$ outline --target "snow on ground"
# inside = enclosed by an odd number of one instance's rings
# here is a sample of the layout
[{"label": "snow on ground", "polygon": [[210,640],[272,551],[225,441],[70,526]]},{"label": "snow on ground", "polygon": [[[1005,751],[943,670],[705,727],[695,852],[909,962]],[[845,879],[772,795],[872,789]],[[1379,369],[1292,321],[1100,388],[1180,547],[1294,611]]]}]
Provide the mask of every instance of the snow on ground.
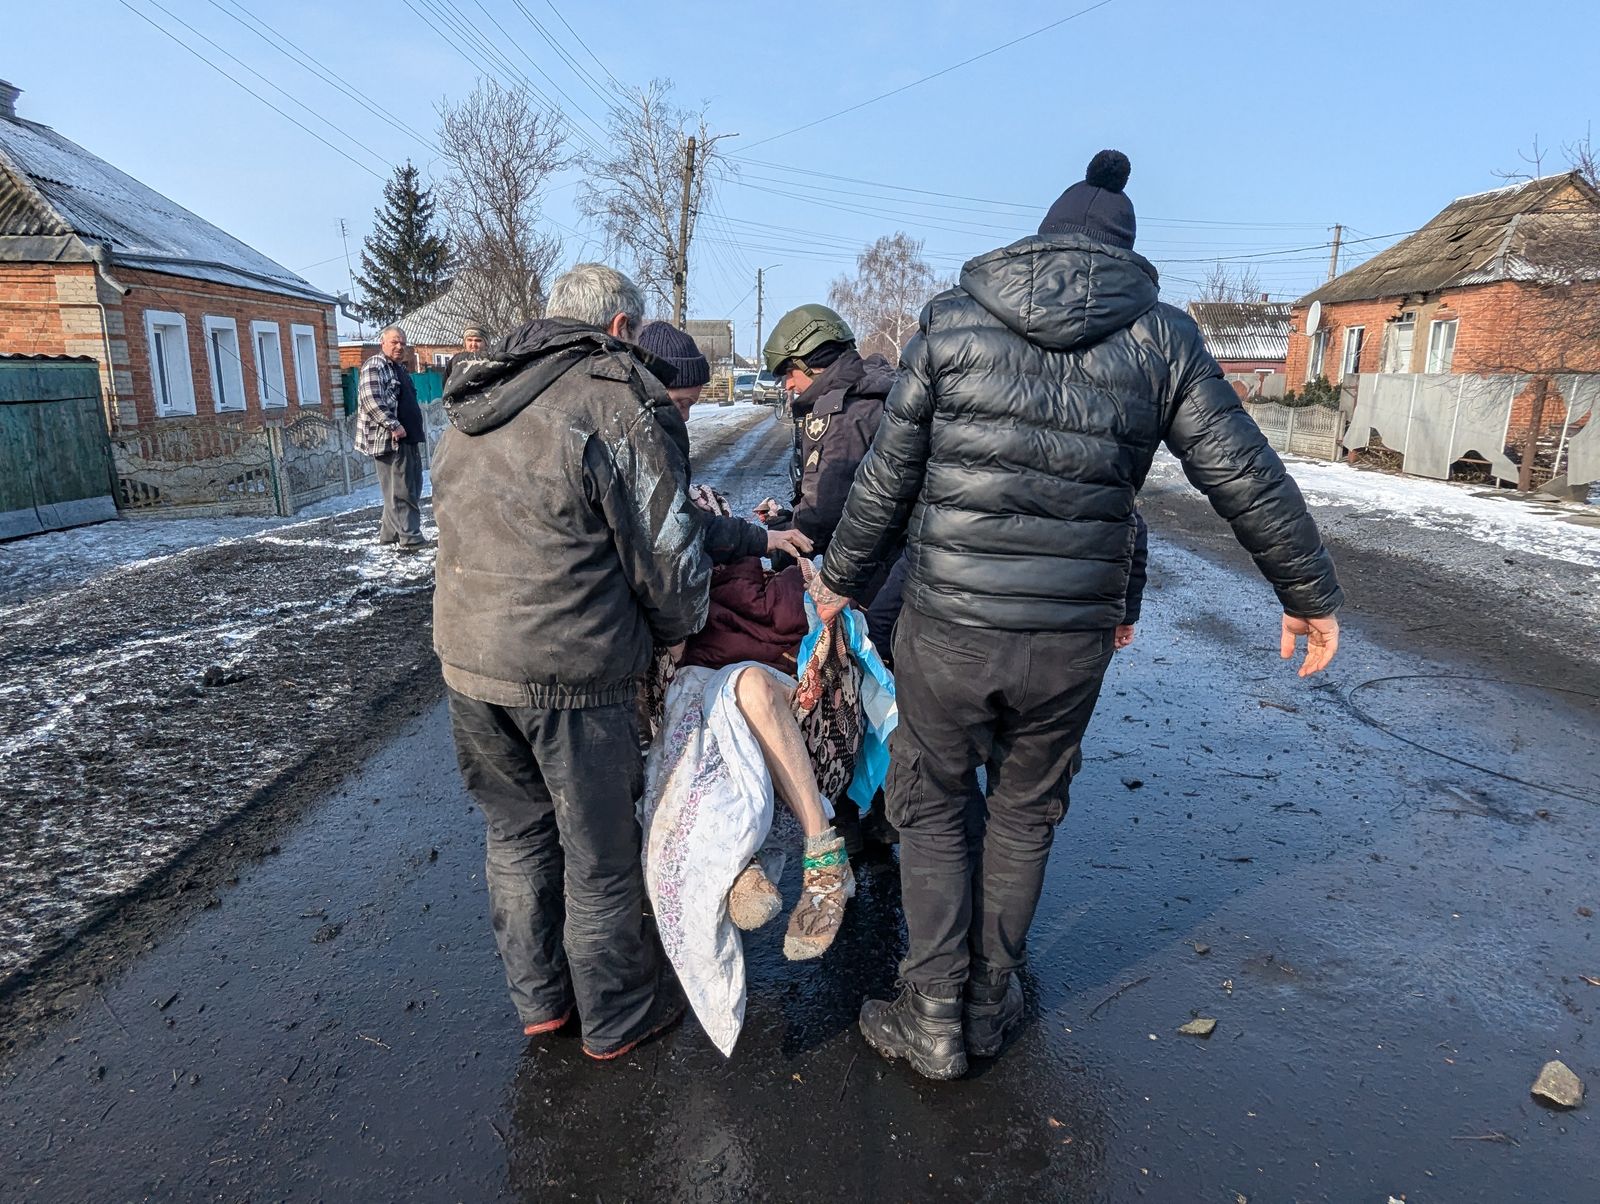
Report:
[{"label": "snow on ground", "polygon": [[[1376,517],[1375,512],[1420,529],[1451,534],[1514,551],[1600,569],[1600,528],[1572,520],[1600,520],[1594,507],[1560,504],[1549,499],[1529,500],[1499,491],[1354,468],[1342,463],[1287,458],[1288,467],[1321,522],[1325,509],[1355,510],[1364,518]],[[1184,479],[1176,458],[1163,451],[1152,467],[1149,479],[1152,484],[1184,486]]]},{"label": "snow on ground", "polygon": [[[257,516],[124,519],[38,535],[0,544],[0,606],[18,604],[60,590],[86,584],[112,572],[125,571],[171,555],[293,528],[308,522],[380,504],[379,488],[375,483],[306,507],[290,517]],[[432,491],[425,473],[423,494],[426,499]]]}]

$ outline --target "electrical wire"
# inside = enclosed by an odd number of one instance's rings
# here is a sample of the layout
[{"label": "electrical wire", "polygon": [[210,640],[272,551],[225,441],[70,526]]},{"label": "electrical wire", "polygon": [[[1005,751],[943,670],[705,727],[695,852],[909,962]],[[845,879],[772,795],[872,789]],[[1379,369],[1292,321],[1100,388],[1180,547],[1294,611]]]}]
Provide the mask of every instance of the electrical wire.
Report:
[{"label": "electrical wire", "polygon": [[270,47],[355,101],[370,113],[403,134],[414,139],[436,155],[441,154],[440,148],[427,136],[391,114],[371,97],[346,83],[322,63],[287,38],[236,0],[227,0],[244,18],[225,8],[219,0],[206,0],[210,5],[266,43]]},{"label": "electrical wire", "polygon": [[1111,4],[1115,0],[1098,0],[1098,2],[1025,34],[956,63],[858,103],[747,145],[744,149],[750,149],[773,142],[855,111],[923,84],[1036,37]]},{"label": "electrical wire", "polygon": [[385,181],[387,177],[363,163],[310,128],[242,82],[146,14],[137,9],[127,0],[117,1],[135,15],[253,97],[352,164],[380,181]]}]

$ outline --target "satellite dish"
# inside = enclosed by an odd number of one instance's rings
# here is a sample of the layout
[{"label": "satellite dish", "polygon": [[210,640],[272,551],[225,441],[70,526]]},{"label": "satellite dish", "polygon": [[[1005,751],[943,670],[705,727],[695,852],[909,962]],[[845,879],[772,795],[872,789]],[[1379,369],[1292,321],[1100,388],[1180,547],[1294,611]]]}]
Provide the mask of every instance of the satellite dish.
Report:
[{"label": "satellite dish", "polygon": [[1322,315],[1321,301],[1313,301],[1308,309],[1306,321],[1306,332],[1308,336],[1314,333],[1319,329]]}]

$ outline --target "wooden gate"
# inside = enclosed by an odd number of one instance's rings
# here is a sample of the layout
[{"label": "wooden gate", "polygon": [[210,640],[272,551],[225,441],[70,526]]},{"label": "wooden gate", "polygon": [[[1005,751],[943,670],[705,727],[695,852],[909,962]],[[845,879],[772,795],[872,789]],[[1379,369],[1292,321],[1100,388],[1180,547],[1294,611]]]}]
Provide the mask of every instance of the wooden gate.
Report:
[{"label": "wooden gate", "polygon": [[95,361],[85,358],[0,356],[0,540],[115,518],[114,474],[100,391],[99,369]]}]

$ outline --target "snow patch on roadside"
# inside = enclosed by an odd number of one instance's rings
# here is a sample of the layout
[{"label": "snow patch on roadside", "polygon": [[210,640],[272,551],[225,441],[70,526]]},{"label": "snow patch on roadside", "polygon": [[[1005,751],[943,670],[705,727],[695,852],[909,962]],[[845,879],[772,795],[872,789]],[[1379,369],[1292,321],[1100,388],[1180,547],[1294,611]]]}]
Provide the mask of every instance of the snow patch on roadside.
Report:
[{"label": "snow patch on roadside", "polygon": [[[1315,514],[1333,508],[1349,508],[1361,513],[1350,517],[1375,518],[1373,512],[1416,528],[1448,533],[1513,551],[1600,569],[1600,529],[1562,520],[1595,512],[1592,507],[1484,493],[1480,488],[1358,469],[1344,464],[1289,458],[1285,462]],[[1152,465],[1149,482],[1187,487],[1177,460],[1163,450]]]}]

